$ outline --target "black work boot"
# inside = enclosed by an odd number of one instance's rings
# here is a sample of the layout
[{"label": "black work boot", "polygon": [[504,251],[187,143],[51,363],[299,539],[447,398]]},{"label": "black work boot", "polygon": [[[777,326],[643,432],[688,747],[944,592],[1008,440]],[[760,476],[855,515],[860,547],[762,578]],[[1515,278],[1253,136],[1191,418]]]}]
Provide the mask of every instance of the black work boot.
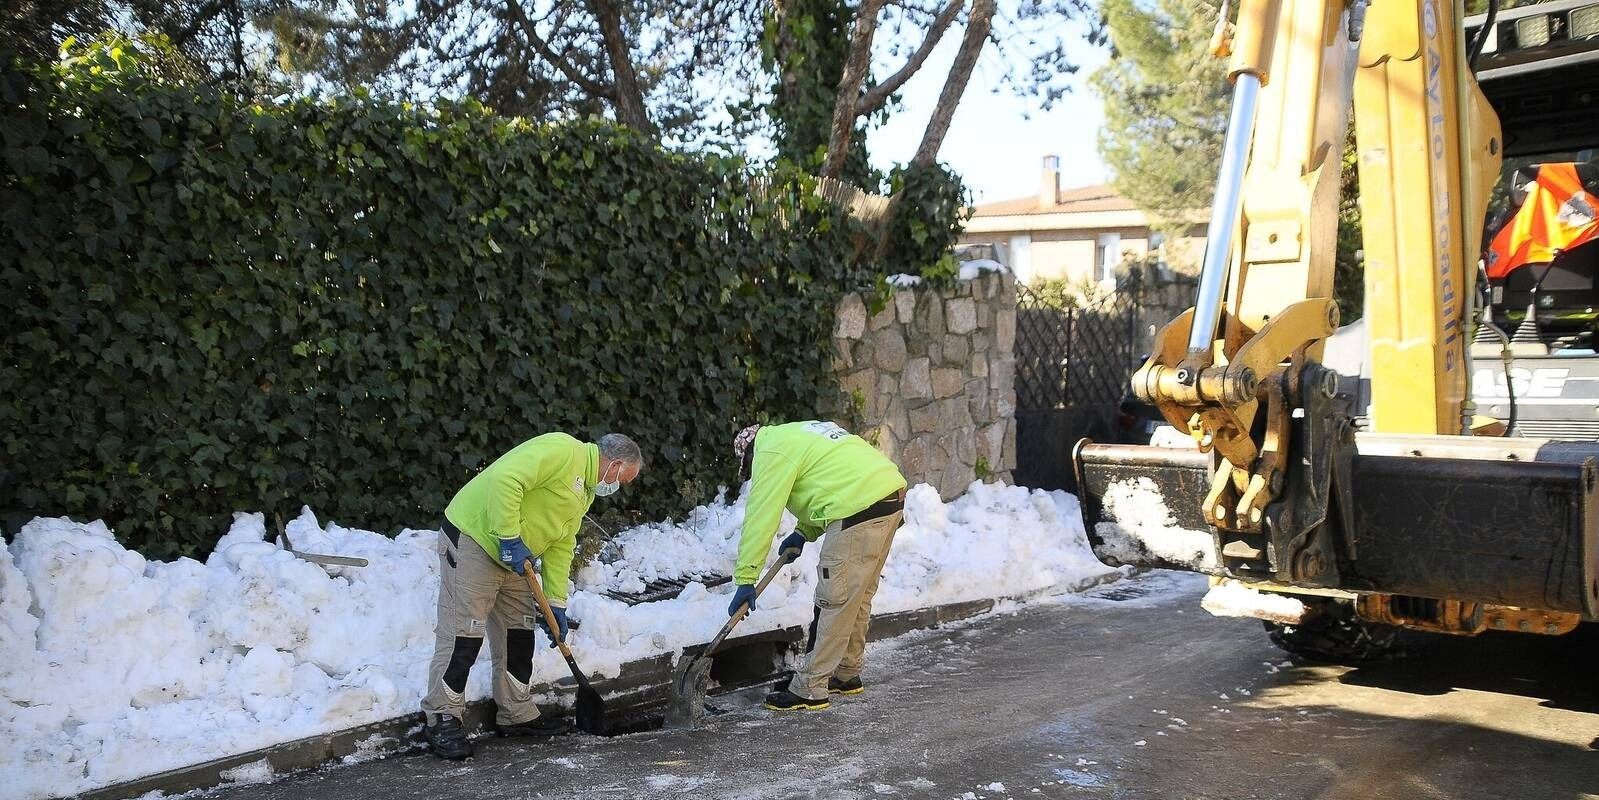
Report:
[{"label": "black work boot", "polygon": [[783,711],[796,710],[821,710],[830,707],[830,701],[826,699],[814,700],[802,697],[785,689],[772,692],[766,696],[764,705],[767,709]]},{"label": "black work boot", "polygon": [[473,746],[465,735],[461,720],[453,715],[439,715],[434,723],[425,726],[425,737],[431,751],[435,756],[449,760],[463,760],[473,755]]},{"label": "black work boot", "polygon": [[835,677],[829,679],[828,686],[828,690],[830,694],[850,695],[857,695],[864,692],[864,686],[861,677],[857,676],[846,681],[842,681]]},{"label": "black work boot", "polygon": [[566,735],[574,731],[571,723],[563,717],[553,714],[544,713],[532,720],[521,723],[509,725],[502,724],[498,726],[498,733],[502,736],[518,736],[549,737]]}]

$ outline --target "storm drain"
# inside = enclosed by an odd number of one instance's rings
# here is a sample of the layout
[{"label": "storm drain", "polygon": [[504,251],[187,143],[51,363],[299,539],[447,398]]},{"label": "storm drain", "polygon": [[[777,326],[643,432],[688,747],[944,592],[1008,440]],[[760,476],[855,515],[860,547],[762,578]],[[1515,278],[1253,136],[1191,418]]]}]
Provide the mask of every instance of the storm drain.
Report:
[{"label": "storm drain", "polygon": [[1098,599],[1114,601],[1123,601],[1132,600],[1148,596],[1152,592],[1149,588],[1136,584],[1123,585],[1121,582],[1102,589],[1096,589],[1083,593],[1087,596]]},{"label": "storm drain", "polygon": [[677,578],[659,578],[648,583],[642,591],[632,592],[609,591],[604,595],[631,606],[676,598],[690,583],[699,582],[710,588],[730,582],[732,576],[716,574],[692,574]]}]

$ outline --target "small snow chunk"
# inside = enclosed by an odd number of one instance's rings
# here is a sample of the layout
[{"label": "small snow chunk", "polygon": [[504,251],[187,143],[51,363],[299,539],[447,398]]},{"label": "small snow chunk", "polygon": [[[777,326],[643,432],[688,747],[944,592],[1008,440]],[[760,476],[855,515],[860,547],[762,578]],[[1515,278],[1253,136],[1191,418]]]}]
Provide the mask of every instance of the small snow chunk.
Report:
[{"label": "small snow chunk", "polygon": [[890,785],[879,783],[873,783],[871,786],[873,793],[880,795],[893,795],[898,794],[898,789]]},{"label": "small snow chunk", "polygon": [[1091,788],[1101,786],[1102,782],[1099,777],[1085,771],[1081,771],[1064,768],[1055,768],[1054,773],[1061,778],[1061,783],[1081,788]]},{"label": "small snow chunk", "polygon": [[1189,723],[1185,720],[1179,717],[1170,717],[1170,720],[1180,726],[1187,726]]},{"label": "small snow chunk", "polygon": [[959,280],[966,281],[976,279],[985,273],[992,272],[1004,273],[1008,271],[1004,265],[992,259],[976,259],[962,262],[959,269]]},{"label": "small snow chunk", "polygon": [[1006,788],[1004,784],[996,781],[986,785],[977,787],[980,789],[987,791],[1002,792]]},{"label": "small snow chunk", "polygon": [[275,772],[266,758],[221,772],[220,777],[223,783],[240,785],[264,783],[273,779]]},{"label": "small snow chunk", "polygon": [[1147,745],[1147,740],[1141,739],[1132,743],[1136,746],[1142,747]]},{"label": "small snow chunk", "polygon": [[1223,692],[1218,694],[1218,698],[1225,701],[1232,699],[1227,693]]},{"label": "small snow chunk", "polygon": [[1283,623],[1294,624],[1302,620],[1308,611],[1305,603],[1297,597],[1271,592],[1262,592],[1233,579],[1226,579],[1211,587],[1201,601],[1201,607],[1214,616],[1258,618]]}]

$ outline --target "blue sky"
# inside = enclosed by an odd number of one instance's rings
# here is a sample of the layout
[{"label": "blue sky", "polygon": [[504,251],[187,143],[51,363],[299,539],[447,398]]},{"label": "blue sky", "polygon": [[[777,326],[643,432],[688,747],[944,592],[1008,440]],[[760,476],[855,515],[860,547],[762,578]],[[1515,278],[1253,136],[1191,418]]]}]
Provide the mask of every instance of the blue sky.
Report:
[{"label": "blue sky", "polygon": [[[1103,120],[1100,100],[1088,85],[1087,76],[1108,57],[1104,48],[1089,45],[1075,29],[1069,40],[1069,53],[1081,69],[1071,79],[1072,91],[1045,113],[1030,100],[1015,97],[1006,87],[994,94],[1004,67],[992,44],[986,48],[956,113],[939,157],[963,176],[976,202],[983,203],[1031,195],[1038,191],[1042,156],[1053,154],[1061,156],[1061,183],[1064,188],[1102,182],[1108,177],[1096,149],[1097,134]],[[903,110],[869,134],[868,146],[874,165],[881,169],[909,160],[916,149],[961,38],[959,27],[951,30],[918,73],[902,88]]]}]

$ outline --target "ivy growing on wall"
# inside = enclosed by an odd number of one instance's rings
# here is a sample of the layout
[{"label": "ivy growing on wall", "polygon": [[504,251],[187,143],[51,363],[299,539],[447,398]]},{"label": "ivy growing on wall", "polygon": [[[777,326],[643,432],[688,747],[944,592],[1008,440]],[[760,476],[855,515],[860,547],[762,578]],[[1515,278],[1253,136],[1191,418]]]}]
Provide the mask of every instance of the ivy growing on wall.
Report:
[{"label": "ivy growing on wall", "polygon": [[148,44],[110,39],[75,47],[72,58],[45,68],[11,65],[0,77],[0,289],[9,310],[0,355],[1,510],[8,531],[33,514],[103,518],[127,541],[156,556],[205,551],[237,510],[292,515],[302,503],[339,522],[382,530],[434,525],[455,489],[504,450],[541,431],[563,430],[585,438],[618,429],[639,439],[650,463],[639,481],[603,504],[646,519],[679,514],[733,479],[730,436],[747,419],[823,416],[840,400],[830,373],[830,335],[837,299],[873,277],[850,257],[854,223],[817,198],[802,174],[754,176],[739,161],[669,153],[619,127],[594,120],[544,125],[497,117],[473,104],[419,108],[355,98],[250,104],[168,77]]}]

